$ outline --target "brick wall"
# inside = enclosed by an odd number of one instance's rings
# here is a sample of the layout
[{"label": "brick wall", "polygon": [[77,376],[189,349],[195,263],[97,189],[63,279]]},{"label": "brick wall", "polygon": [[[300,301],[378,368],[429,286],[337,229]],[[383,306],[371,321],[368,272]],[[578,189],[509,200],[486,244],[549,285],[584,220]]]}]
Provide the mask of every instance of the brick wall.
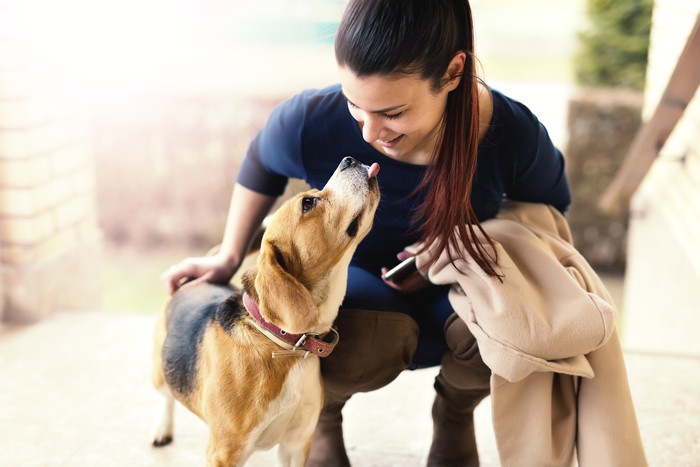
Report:
[{"label": "brick wall", "polygon": [[36,321],[58,308],[76,308],[95,307],[99,306],[99,238],[96,218],[94,160],[85,113],[75,99],[53,80],[58,71],[45,64],[35,61],[23,51],[33,38],[23,36],[21,30],[13,29],[13,2],[0,4],[0,123],[0,269],[3,321],[23,322]]}]

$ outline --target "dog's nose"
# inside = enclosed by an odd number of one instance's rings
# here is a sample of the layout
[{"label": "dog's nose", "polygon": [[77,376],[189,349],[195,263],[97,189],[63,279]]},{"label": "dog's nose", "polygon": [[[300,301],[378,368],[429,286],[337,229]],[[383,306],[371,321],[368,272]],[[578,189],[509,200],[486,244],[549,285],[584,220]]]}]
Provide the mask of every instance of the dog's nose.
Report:
[{"label": "dog's nose", "polygon": [[353,158],[349,156],[348,156],[344,158],[343,159],[340,164],[340,170],[343,171],[349,168],[356,166],[360,164],[358,161]]}]

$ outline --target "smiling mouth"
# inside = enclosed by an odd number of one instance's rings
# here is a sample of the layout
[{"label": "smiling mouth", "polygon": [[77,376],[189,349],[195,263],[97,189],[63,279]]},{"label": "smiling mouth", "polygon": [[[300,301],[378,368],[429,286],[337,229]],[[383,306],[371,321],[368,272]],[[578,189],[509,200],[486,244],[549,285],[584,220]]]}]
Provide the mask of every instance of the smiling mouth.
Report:
[{"label": "smiling mouth", "polygon": [[387,140],[377,140],[377,144],[381,145],[381,146],[389,148],[394,146],[395,145],[402,139],[404,135],[400,135],[395,138],[391,140],[385,141]]}]

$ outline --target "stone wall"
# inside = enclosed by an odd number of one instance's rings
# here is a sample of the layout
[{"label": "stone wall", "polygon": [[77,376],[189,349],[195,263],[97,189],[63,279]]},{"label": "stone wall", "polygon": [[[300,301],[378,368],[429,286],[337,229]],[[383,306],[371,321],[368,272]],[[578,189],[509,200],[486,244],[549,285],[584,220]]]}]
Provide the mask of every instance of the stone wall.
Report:
[{"label": "stone wall", "polygon": [[629,210],[614,214],[605,214],[600,212],[597,206],[600,196],[610,183],[625,157],[641,121],[642,94],[632,91],[605,89],[581,89],[571,99],[569,105],[568,126],[567,169],[572,191],[572,204],[567,215],[576,247],[598,271],[623,272],[626,263],[627,233]]},{"label": "stone wall", "polygon": [[20,28],[13,28],[13,11],[13,3],[0,5],[0,132],[0,274],[2,285],[2,321],[29,322],[37,320],[59,308],[86,308],[99,306],[100,297],[99,264],[99,238],[96,213],[94,163],[91,139],[85,113],[77,101],[73,100],[56,82],[55,64],[32,62],[25,52],[34,39]]}]

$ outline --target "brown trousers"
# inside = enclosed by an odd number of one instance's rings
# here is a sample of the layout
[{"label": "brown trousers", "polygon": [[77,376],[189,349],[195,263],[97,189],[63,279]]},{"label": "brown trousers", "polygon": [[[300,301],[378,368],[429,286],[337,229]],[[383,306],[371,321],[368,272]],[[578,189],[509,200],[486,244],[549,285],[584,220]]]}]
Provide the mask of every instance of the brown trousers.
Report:
[{"label": "brown trousers", "polygon": [[[408,367],[417,347],[419,330],[415,321],[408,315],[396,312],[344,309],[339,312],[335,325],[340,335],[340,340],[332,355],[320,361],[325,387],[333,393],[348,394],[373,391],[387,385]],[[488,389],[491,372],[481,359],[475,339],[465,323],[454,313],[447,321],[445,327],[446,340],[450,350],[444,355],[439,378],[444,384],[459,390],[475,390]]]},{"label": "brown trousers", "polygon": [[[335,324],[341,337],[334,353],[320,362],[324,384],[324,406],[315,432],[307,467],[350,467],[343,439],[341,411],[346,401],[355,393],[372,391],[387,385],[409,366],[417,347],[419,331],[417,323],[406,314],[380,311],[341,309]],[[433,440],[428,458],[428,466],[477,466],[479,461],[474,432],[473,409],[489,392],[490,371],[482,361],[474,338],[460,318],[453,314],[446,322],[445,330],[449,351],[444,355],[441,370],[435,381],[436,397],[432,412],[434,424]]]}]

